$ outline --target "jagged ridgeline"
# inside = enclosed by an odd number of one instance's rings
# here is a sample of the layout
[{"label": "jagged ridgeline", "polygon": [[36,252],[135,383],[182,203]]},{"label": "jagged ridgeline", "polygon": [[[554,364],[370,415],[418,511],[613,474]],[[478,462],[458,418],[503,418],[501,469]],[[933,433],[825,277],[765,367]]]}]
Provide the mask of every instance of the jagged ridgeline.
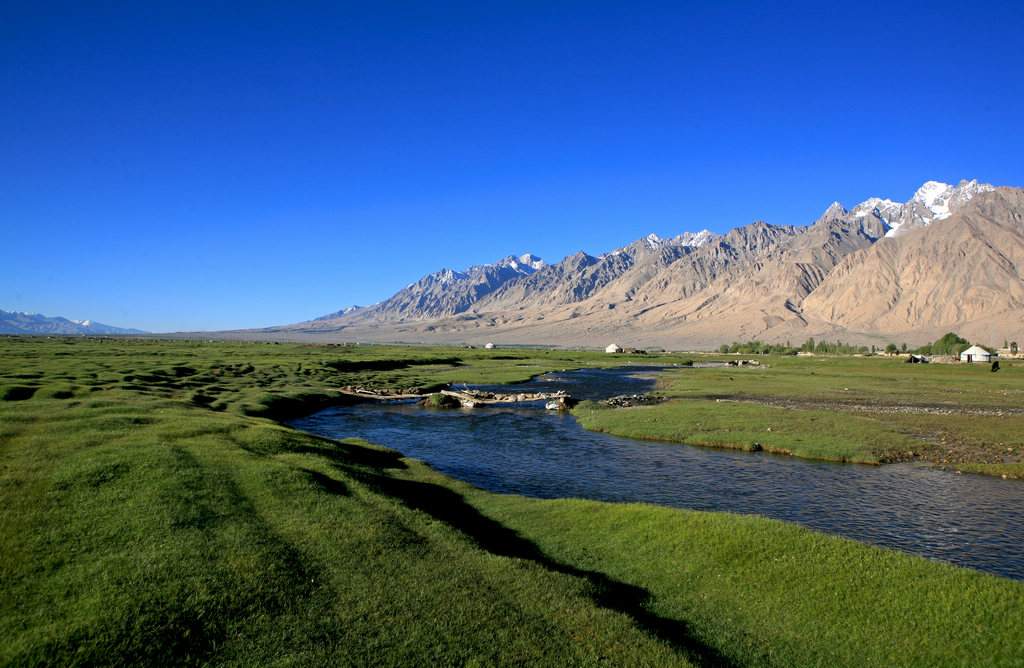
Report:
[{"label": "jagged ridgeline", "polygon": [[849,210],[834,202],[817,221],[805,226],[776,225],[758,221],[718,236],[706,230],[665,239],[652,235],[596,257],[580,251],[552,265],[530,254],[462,271],[443,270],[420,279],[386,300],[370,307],[349,308],[296,325],[266,330],[278,334],[325,334],[348,339],[421,342],[505,343],[602,346],[623,339],[640,346],[715,347],[728,340],[786,341],[816,337],[862,345],[898,339],[922,344],[952,330],[972,338],[987,337],[995,326],[999,337],[1017,338],[1024,325],[1024,283],[1017,269],[1024,257],[1024,190],[964,181],[955,186],[929,181],[904,203],[873,197]]}]

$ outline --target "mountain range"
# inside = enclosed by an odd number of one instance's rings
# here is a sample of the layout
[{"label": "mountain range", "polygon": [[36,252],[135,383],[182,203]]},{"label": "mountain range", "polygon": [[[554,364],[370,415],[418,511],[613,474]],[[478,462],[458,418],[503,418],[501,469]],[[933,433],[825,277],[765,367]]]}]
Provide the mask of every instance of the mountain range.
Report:
[{"label": "mountain range", "polygon": [[955,186],[929,180],[905,204],[879,198],[868,199],[848,211],[836,201],[816,221],[804,226],[776,225],[758,221],[718,236],[706,230],[665,239],[650,235],[598,257],[579,252],[551,265],[532,255],[510,256],[496,263],[458,271],[446,269],[419,279],[388,299],[369,307],[352,307],[295,325],[259,330],[263,334],[296,339],[319,335],[343,340],[603,346],[613,341],[635,347],[698,348],[754,339],[799,343],[809,337],[863,344],[894,342],[925,343],[951,330],[988,344],[990,337],[1024,339],[1024,284],[1020,272],[1024,257],[1024,190],[963,180]]},{"label": "mountain range", "polygon": [[[801,343],[809,337],[858,344],[925,343],[951,330],[982,344],[1024,339],[1024,190],[963,180],[955,186],[929,180],[905,203],[874,197],[848,210],[835,201],[817,220],[805,226],[775,225],[758,221],[721,235],[705,230],[664,239],[652,234],[596,257],[580,251],[552,265],[531,254],[508,256],[496,262],[459,271],[444,269],[418,279],[388,299],[369,307],[349,307],[298,324],[233,333],[253,337],[383,342],[524,344],[602,347],[613,341],[630,347],[703,348],[744,340]],[[0,310],[0,334],[141,334],[145,332],[87,321]]]},{"label": "mountain range", "polygon": [[146,334],[143,330],[115,327],[89,320],[72,320],[62,317],[49,317],[34,313],[0,310],[0,334],[26,334],[67,335],[89,334],[96,335],[113,335]]}]

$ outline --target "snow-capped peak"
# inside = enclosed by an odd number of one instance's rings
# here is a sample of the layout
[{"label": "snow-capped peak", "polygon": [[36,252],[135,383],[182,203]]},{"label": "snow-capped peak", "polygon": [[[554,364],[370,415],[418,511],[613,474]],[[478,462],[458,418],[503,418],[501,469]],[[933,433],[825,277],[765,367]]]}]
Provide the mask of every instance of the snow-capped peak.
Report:
[{"label": "snow-capped peak", "polygon": [[475,265],[464,271],[457,271],[446,268],[424,277],[418,281],[407,285],[405,289],[411,289],[419,285],[436,284],[447,286],[480,275],[480,273],[496,267],[503,268],[509,268],[520,275],[528,275],[547,266],[547,262],[538,257],[531,254],[525,254],[518,257],[511,255],[495,263],[484,265]]},{"label": "snow-capped peak", "polygon": [[955,188],[950,185],[934,181],[927,181],[915,194],[912,200],[922,203],[927,209],[931,211],[933,220],[941,220],[947,217],[951,214],[949,204]]},{"label": "snow-capped peak", "polygon": [[951,185],[935,181],[929,181],[924,184],[915,192],[914,199],[923,203],[927,206],[932,206],[935,202],[952,189]]},{"label": "snow-capped peak", "polygon": [[442,285],[450,285],[469,276],[466,273],[455,271],[446,268],[424,277],[419,281],[409,284],[406,289],[412,288],[418,284],[423,283],[438,283]]},{"label": "snow-capped peak", "polygon": [[995,190],[990,184],[981,184],[976,180],[967,181],[962,179],[959,184],[955,186],[934,181],[927,182],[916,192],[912,201],[919,203],[931,213],[930,220],[925,220],[928,216],[922,212],[917,215],[926,223],[948,218],[953,212],[953,208],[958,208],[978,194]]},{"label": "snow-capped peak", "polygon": [[858,217],[863,217],[867,215],[880,204],[883,200],[877,197],[872,197],[851,209],[851,213]]},{"label": "snow-capped peak", "polygon": [[892,236],[892,232],[901,225],[907,205],[876,197],[872,197],[851,209],[850,214],[861,220],[865,230],[870,228],[870,219],[876,219],[881,222],[887,236]]},{"label": "snow-capped peak", "polygon": [[653,233],[639,239],[631,244],[599,256],[601,259],[623,255],[633,255],[638,252],[644,254],[648,251],[655,251],[662,248],[684,246],[698,248],[718,236],[704,228],[701,232],[694,233],[687,232],[672,238],[662,238]]},{"label": "snow-capped peak", "polygon": [[687,246],[695,248],[699,248],[713,239],[717,236],[708,229],[705,229],[695,234],[689,232],[676,236],[673,241],[682,246]]},{"label": "snow-capped peak", "polygon": [[889,199],[882,199],[877,197],[873,197],[857,205],[849,212],[856,217],[862,218],[873,214],[884,219],[886,213],[890,213],[903,206]]},{"label": "snow-capped peak", "polygon": [[[893,237],[947,218],[977,194],[994,190],[993,185],[980,183],[976,180],[963,180],[956,186],[934,181],[928,181],[917,190],[911,200],[903,205],[894,203],[889,200],[882,200],[865,212],[857,211],[858,215],[867,215],[873,212],[887,224],[889,228],[884,236]],[[865,207],[874,200],[869,200],[856,208]]]},{"label": "snow-capped peak", "polygon": [[516,266],[512,267],[517,269],[520,267],[528,268],[537,271],[547,266],[547,262],[540,258],[531,254],[525,254],[516,259]]},{"label": "snow-capped peak", "polygon": [[[547,266],[546,262],[540,258],[528,253],[520,256],[510,255],[496,263],[487,265],[483,267],[507,267],[520,274],[528,275]],[[471,274],[475,270],[481,269],[481,267],[474,267],[470,269]]]}]

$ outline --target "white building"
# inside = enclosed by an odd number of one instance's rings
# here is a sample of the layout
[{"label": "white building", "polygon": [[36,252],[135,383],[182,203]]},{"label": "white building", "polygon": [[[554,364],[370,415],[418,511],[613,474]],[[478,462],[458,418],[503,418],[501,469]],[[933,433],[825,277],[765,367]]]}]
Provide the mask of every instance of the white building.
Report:
[{"label": "white building", "polygon": [[616,344],[613,343],[606,347],[605,352],[611,354],[620,353],[624,352],[622,348]]},{"label": "white building", "polygon": [[961,362],[982,362],[987,363],[991,361],[991,356],[989,352],[979,346],[975,345],[963,351],[960,355]]}]

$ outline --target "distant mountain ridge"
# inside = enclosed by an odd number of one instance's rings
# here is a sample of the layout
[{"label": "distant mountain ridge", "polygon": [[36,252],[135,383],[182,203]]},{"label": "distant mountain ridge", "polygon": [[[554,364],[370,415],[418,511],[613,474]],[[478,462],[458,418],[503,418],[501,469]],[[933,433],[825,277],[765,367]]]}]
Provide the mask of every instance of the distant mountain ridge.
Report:
[{"label": "distant mountain ridge", "polygon": [[411,284],[388,300],[370,307],[351,307],[315,319],[318,321],[327,321],[350,315],[371,313],[380,317],[441,317],[460,313],[503,284],[517,277],[528,276],[548,266],[545,261],[531,254],[526,254],[518,257],[511,255],[494,264],[473,266],[465,271],[442,270],[426,276]]},{"label": "distant mountain ridge", "polygon": [[778,340],[844,336],[849,342],[933,337],[951,331],[989,333],[995,318],[1013,339],[1024,325],[1024,286],[1018,268],[1024,259],[1020,190],[965,180],[954,186],[929,180],[905,204],[873,197],[847,211],[838,201],[827,208],[818,220],[806,226],[774,225],[759,221],[719,235],[706,231],[664,239],[652,235],[596,257],[579,251],[552,265],[538,261],[517,272],[508,260],[459,272],[444,270],[423,278],[383,302],[272,330],[281,333],[326,334],[360,339],[436,342],[510,342],[600,346],[605,339],[671,347],[716,345],[729,340]]},{"label": "distant mountain ridge", "polygon": [[148,334],[143,330],[116,327],[89,320],[72,320],[62,317],[49,317],[34,313],[0,310],[0,334],[55,334],[59,335],[84,334],[109,335]]},{"label": "distant mountain ridge", "polygon": [[[473,309],[484,308],[488,304],[500,305],[530,299],[525,295],[541,292],[564,282],[573,282],[572,275],[581,274],[569,288],[570,294],[579,297],[589,293],[594,285],[606,283],[640,260],[659,253],[675,258],[717,236],[706,230],[696,234],[689,233],[670,239],[661,239],[653,233],[626,246],[597,257],[578,252],[554,266],[531,254],[518,256],[511,255],[493,264],[473,266],[464,271],[441,270],[412,283],[389,299],[369,307],[351,307],[317,318],[315,322],[333,321],[345,317],[359,318],[366,321],[396,319],[401,320],[426,319],[457,315]],[[600,266],[589,272],[586,267]],[[555,302],[565,297],[553,296]]]}]

